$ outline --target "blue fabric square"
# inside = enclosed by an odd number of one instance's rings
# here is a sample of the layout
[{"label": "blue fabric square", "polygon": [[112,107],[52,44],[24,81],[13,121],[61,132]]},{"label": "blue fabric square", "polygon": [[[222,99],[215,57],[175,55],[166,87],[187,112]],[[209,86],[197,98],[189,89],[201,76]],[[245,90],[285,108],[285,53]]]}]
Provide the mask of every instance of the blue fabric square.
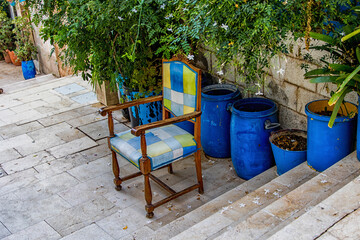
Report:
[{"label": "blue fabric square", "polygon": [[178,92],[183,92],[183,64],[175,61],[170,64],[170,70],[171,86],[172,90],[174,90]]},{"label": "blue fabric square", "polygon": [[148,132],[147,134],[146,132],[146,142],[148,146],[154,143],[156,143],[162,141],[159,137],[155,136],[152,132]]},{"label": "blue fabric square", "polygon": [[164,94],[163,92],[164,96],[163,94],[164,99],[168,99],[171,100],[171,89],[167,88],[164,87]]},{"label": "blue fabric square", "polygon": [[133,147],[133,148],[137,149],[141,149],[141,144],[139,140],[137,139],[139,138],[134,137],[136,138],[133,138],[127,141],[127,143]]},{"label": "blue fabric square", "polygon": [[173,138],[170,138],[163,141],[173,150],[177,150],[176,149],[182,148],[182,146],[178,141]]},{"label": "blue fabric square", "polygon": [[171,104],[171,109],[173,113],[177,116],[179,116],[183,115],[183,110],[184,108],[182,104],[179,104],[172,101]]},{"label": "blue fabric square", "polygon": [[194,95],[186,94],[182,95],[184,96],[184,105],[195,108],[196,106],[196,96]]}]

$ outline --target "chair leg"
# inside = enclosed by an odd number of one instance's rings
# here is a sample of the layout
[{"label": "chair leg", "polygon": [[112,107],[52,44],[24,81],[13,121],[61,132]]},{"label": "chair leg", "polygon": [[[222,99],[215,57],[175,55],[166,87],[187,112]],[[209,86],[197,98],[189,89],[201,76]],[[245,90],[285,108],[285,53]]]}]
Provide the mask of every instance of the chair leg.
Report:
[{"label": "chair leg", "polygon": [[121,184],[122,182],[119,175],[120,173],[120,171],[117,159],[116,154],[113,150],[111,150],[112,154],[112,167],[114,175],[114,180],[113,180],[115,185],[115,189],[118,191],[120,191],[122,188]]},{"label": "chair leg", "polygon": [[195,162],[197,178],[199,186],[199,190],[198,190],[200,194],[203,194],[204,192],[202,176],[201,161],[201,153],[199,149],[195,154]]},{"label": "chair leg", "polygon": [[154,206],[152,204],[152,194],[149,177],[149,174],[144,174],[144,178],[145,192],[145,198],[147,205],[146,203],[145,209],[147,212],[146,217],[148,218],[152,218],[154,215],[153,210],[154,212]]},{"label": "chair leg", "polygon": [[172,163],[168,165],[168,172],[169,174],[173,174],[173,170]]}]

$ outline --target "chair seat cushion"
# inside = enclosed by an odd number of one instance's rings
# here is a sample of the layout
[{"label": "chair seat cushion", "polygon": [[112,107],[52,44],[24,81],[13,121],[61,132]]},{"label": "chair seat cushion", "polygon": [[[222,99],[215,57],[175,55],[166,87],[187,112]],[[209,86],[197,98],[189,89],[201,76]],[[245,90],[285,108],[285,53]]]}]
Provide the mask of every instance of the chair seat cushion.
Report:
[{"label": "chair seat cushion", "polygon": [[[147,154],[151,162],[151,166],[152,170],[159,168],[179,159],[189,155],[197,151],[197,145],[193,135],[175,125],[168,125],[166,126],[149,130],[145,134],[147,146]],[[117,134],[112,138],[110,140],[111,148],[134,165],[139,168],[139,161],[142,156],[141,152],[140,137],[137,137],[131,134],[130,130]]]}]

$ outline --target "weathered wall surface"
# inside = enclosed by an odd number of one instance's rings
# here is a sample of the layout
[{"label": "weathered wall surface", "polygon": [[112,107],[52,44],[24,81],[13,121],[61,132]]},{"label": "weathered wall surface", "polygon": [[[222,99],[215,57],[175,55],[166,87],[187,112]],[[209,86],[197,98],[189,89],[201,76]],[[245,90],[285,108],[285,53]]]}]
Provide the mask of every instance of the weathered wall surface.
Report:
[{"label": "weathered wall surface", "polygon": [[[265,97],[273,100],[278,104],[279,110],[279,120],[283,128],[292,128],[306,130],[307,126],[307,121],[305,111],[305,105],[313,100],[322,99],[329,99],[331,91],[336,89],[335,85],[316,84],[310,83],[309,80],[304,78],[305,70],[300,67],[302,63],[309,64],[310,70],[318,67],[303,60],[299,53],[307,53],[302,43],[295,43],[293,53],[286,55],[282,54],[277,56],[272,59],[269,74],[264,84],[262,91]],[[201,56],[195,59],[196,65],[206,71],[210,72],[215,76],[218,70],[216,66],[216,59],[213,53],[208,50],[202,50]],[[226,82],[236,84],[241,88],[245,85],[241,81],[241,77],[237,75],[236,70],[233,66],[226,66],[223,71],[224,73],[223,77]],[[352,93],[344,99],[357,104],[357,97],[356,93]],[[310,52],[317,60],[321,55],[321,53],[315,52]],[[219,80],[216,76],[214,81]]]},{"label": "weathered wall surface", "polygon": [[54,47],[51,45],[49,41],[44,42],[41,38],[39,33],[40,29],[41,26],[33,26],[34,29],[33,33],[35,44],[38,50],[38,57],[39,67],[40,72],[47,74],[52,74],[58,77],[60,77],[60,75],[57,61],[55,51],[51,56],[51,52]]}]

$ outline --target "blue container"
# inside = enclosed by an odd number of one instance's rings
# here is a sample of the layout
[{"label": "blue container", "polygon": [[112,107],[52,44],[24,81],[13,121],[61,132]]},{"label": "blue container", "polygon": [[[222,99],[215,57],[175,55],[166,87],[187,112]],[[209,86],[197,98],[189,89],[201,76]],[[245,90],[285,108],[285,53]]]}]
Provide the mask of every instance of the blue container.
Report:
[{"label": "blue container", "polygon": [[232,109],[232,114],[230,127],[231,147],[231,156],[234,167],[239,177],[247,180],[265,171],[274,165],[274,160],[269,140],[270,133],[279,128],[277,113],[278,109],[275,103],[271,100],[260,98],[249,98],[239,100],[234,103]]},{"label": "blue container", "polygon": [[26,79],[24,80],[30,79],[35,77],[36,73],[36,72],[33,60],[29,60],[31,61],[22,61],[21,65],[22,67],[23,77]]},{"label": "blue container", "polygon": [[231,156],[230,145],[230,126],[231,114],[228,107],[237,100],[241,98],[241,94],[236,86],[229,84],[218,84],[205,87],[202,91],[202,98],[201,135],[201,143],[204,153],[212,157],[219,158],[228,158]]},{"label": "blue container", "polygon": [[[162,119],[162,103],[159,101],[155,102],[154,102],[143,104],[129,108],[129,113],[131,122],[131,126],[134,127],[145,124],[158,121]],[[128,101],[131,101],[137,99],[137,96],[141,95],[140,94],[140,92],[132,90],[124,86],[123,85],[124,90],[124,94],[125,94]],[[153,92],[143,97],[149,97],[157,95]]]},{"label": "blue container", "polygon": [[[357,124],[357,147],[356,145],[357,151],[357,158],[360,162],[360,117],[358,117]],[[358,94],[358,112],[359,114],[360,102],[360,97]]]},{"label": "blue container", "polygon": [[[317,113],[327,110],[332,112],[333,106],[328,106],[328,100],[319,100],[310,102],[306,105],[305,110],[307,117],[307,129],[308,133],[307,140],[307,159],[308,165],[318,171],[323,171],[337,162],[352,152],[354,148],[355,135],[356,131],[356,116],[351,118],[349,117],[337,117],[332,128],[328,128],[328,123],[331,117],[318,114]],[[346,116],[350,112],[357,112],[357,106],[351,103],[347,102],[341,106],[339,112]]]},{"label": "blue container", "polygon": [[270,137],[269,140],[270,141],[275,160],[277,168],[277,172],[280,176],[281,175],[302,163],[306,161],[306,157],[307,151],[294,151],[283,149],[274,144],[273,141],[278,137],[286,135],[295,135],[303,137],[306,139],[307,137],[306,132],[301,130],[291,129],[287,129],[289,130],[281,130],[274,132],[272,132]]}]

